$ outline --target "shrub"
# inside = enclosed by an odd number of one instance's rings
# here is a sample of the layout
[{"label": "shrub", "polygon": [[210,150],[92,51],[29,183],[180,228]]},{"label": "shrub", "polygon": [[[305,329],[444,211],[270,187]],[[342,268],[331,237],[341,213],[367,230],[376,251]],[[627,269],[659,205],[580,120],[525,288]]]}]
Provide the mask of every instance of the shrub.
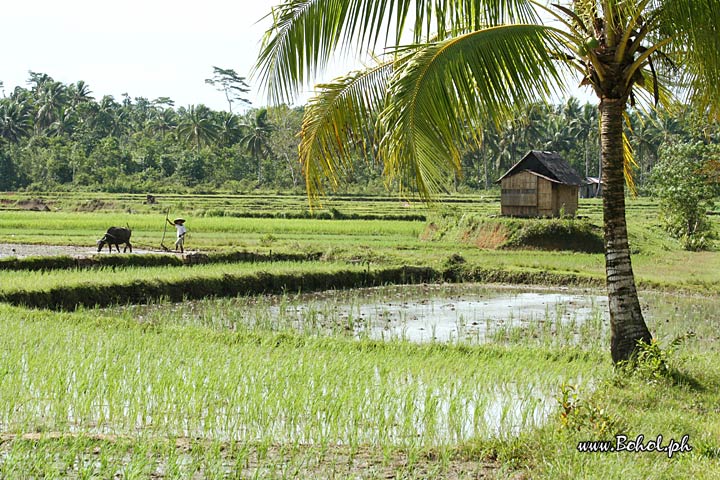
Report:
[{"label": "shrub", "polygon": [[712,198],[719,193],[717,184],[711,181],[707,168],[713,158],[720,156],[720,145],[705,145],[701,143],[693,144],[676,144],[662,150],[659,163],[653,171],[651,178],[653,193],[660,201],[660,217],[665,229],[688,250],[702,250],[709,247],[709,241],[713,236],[712,226],[707,217],[706,212],[712,205]]},{"label": "shrub", "polygon": [[560,405],[560,422],[562,427],[566,429],[580,431],[589,431],[594,435],[601,438],[606,438],[614,435],[622,429],[619,420],[614,417],[610,412],[594,403],[591,399],[582,398],[576,386],[567,384],[562,384],[557,400]]},{"label": "shrub", "polygon": [[689,331],[676,337],[664,348],[654,339],[649,343],[639,342],[636,357],[629,361],[619,365],[618,372],[622,375],[639,378],[651,384],[660,383],[666,381],[672,382],[678,380],[679,375],[677,370],[671,366],[671,362],[674,355],[681,345],[695,336],[695,332]]}]

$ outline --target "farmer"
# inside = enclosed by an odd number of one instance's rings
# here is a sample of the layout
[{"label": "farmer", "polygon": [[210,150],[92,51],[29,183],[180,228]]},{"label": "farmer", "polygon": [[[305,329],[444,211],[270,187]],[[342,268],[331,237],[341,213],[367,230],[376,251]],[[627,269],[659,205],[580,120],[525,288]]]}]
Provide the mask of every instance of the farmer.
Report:
[{"label": "farmer", "polygon": [[184,247],[183,249],[185,235],[187,231],[186,227],[184,226],[185,220],[181,218],[177,218],[171,222],[168,218],[167,221],[175,227],[177,231],[177,239],[175,243],[175,250],[177,251],[179,247],[181,253],[184,253]]}]

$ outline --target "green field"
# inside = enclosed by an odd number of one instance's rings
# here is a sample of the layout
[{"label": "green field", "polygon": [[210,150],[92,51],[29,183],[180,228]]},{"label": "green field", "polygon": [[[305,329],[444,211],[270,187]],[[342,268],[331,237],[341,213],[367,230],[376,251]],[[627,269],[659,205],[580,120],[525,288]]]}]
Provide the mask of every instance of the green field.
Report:
[{"label": "green field", "polygon": [[[395,198],[338,197],[328,199],[322,212],[335,207],[346,215],[374,213],[378,220],[257,218],[205,215],[220,204],[227,211],[267,213],[308,211],[306,197],[289,195],[235,196],[158,197],[158,205],[146,205],[142,195],[96,195],[95,200],[88,200],[90,194],[44,194],[41,199],[52,211],[30,211],[18,209],[17,203],[37,197],[0,194],[4,210],[0,210],[0,243],[92,246],[108,227],[130,225],[133,230],[133,244],[138,248],[160,250],[166,210],[170,208],[171,216],[185,216],[189,233],[187,248],[204,252],[244,251],[261,252],[319,252],[326,259],[345,261],[367,261],[383,265],[393,264],[440,265],[453,253],[460,254],[472,264],[489,268],[563,272],[604,278],[604,262],[602,255],[531,250],[512,251],[482,248],[461,240],[462,231],[450,232],[442,238],[427,239],[428,224],[454,223],[456,218],[497,216],[499,209],[497,197],[464,195],[449,197],[429,208],[418,202],[408,203]],[[720,267],[720,256],[715,252],[686,252],[661,229],[656,204],[645,198],[628,198],[629,232],[635,270],[640,285],[706,290],[720,290],[720,281],[716,273]],[[600,200],[581,200],[578,214],[597,226],[602,225]],[[382,215],[393,214],[399,209],[408,209],[414,214],[427,216],[427,221],[381,220]],[[171,228],[166,233],[165,245],[172,246],[174,233]],[[92,211],[82,211],[87,202],[99,207]],[[716,227],[720,226],[720,216],[712,216]]]},{"label": "green field", "polygon": [[[601,253],[480,248],[463,227],[469,219],[488,218],[498,212],[497,197],[456,196],[430,209],[393,198],[344,197],[329,199],[323,211],[337,210],[325,218],[310,218],[304,198],[280,195],[159,197],[157,205],[146,205],[140,195],[43,194],[42,202],[50,211],[27,211],[31,195],[0,194],[0,243],[91,246],[108,226],[131,224],[135,247],[158,249],[166,211],[187,219],[189,249],[207,254],[210,264],[143,265],[141,255],[113,254],[116,258],[139,258],[139,264],[22,269],[49,259],[22,259],[15,270],[0,271],[0,297],[22,294],[53,306],[53,296],[66,295],[65,312],[0,304],[0,478],[621,478],[716,478],[720,453],[720,352],[716,344],[720,307],[720,251],[685,252],[661,230],[653,201],[629,198],[628,215],[634,265],[649,326],[658,342],[635,375],[612,370],[604,308],[593,304],[585,321],[574,320],[581,307],[571,302],[519,323],[512,313],[478,322],[490,332],[480,341],[415,341],[368,335],[371,328],[382,331],[388,309],[402,312],[411,304],[428,304],[431,313],[457,305],[467,295],[481,303],[508,291],[485,286],[427,283],[475,279],[537,281],[534,293],[558,292],[558,278],[576,287],[561,291],[574,295],[603,296],[604,261]],[[659,452],[595,454],[577,452],[577,442],[612,439],[618,434],[680,440],[686,434],[693,451],[667,455]],[[600,226],[600,203],[582,200],[579,214]],[[237,251],[258,252],[264,261],[229,261],[223,255]],[[269,254],[314,254],[305,261],[271,261]],[[417,285],[357,290],[349,287],[386,283],[421,283]],[[97,309],[89,299],[106,297],[120,305]],[[377,316],[369,321],[360,305],[377,304]],[[403,215],[425,216],[426,220],[398,219]],[[310,297],[304,291],[330,290]]]}]

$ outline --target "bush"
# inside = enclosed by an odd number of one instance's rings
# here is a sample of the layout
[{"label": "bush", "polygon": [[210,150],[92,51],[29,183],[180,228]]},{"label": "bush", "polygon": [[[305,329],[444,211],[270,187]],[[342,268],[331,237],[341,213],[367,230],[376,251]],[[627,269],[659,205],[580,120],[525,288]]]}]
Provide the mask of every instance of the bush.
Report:
[{"label": "bush", "polygon": [[575,385],[562,384],[557,399],[560,406],[560,423],[563,428],[571,430],[590,432],[594,436],[601,438],[606,438],[609,436],[613,436],[624,429],[618,419],[613,416],[610,412],[596,404],[592,399],[583,398]]},{"label": "bush", "polygon": [[660,217],[665,229],[688,250],[702,250],[709,247],[709,241],[713,236],[712,226],[705,212],[712,207],[712,198],[719,193],[717,184],[711,181],[708,170],[711,160],[720,156],[720,145],[705,145],[701,143],[693,144],[676,144],[662,150],[659,163],[653,171],[651,178],[653,194],[660,200]]}]

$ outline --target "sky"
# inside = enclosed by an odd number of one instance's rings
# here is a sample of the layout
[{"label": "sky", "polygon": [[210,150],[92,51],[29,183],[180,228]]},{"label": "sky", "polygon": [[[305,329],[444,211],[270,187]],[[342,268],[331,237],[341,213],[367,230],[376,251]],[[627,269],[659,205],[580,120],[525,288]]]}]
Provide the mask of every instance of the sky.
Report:
[{"label": "sky", "polygon": [[[205,83],[205,79],[212,77],[214,66],[233,69],[240,75],[248,77],[258,55],[263,34],[271,24],[271,20],[260,21],[280,0],[10,0],[1,4],[0,15],[3,27],[0,31],[4,47],[0,61],[0,77],[7,95],[16,85],[26,87],[30,71],[47,74],[65,84],[85,80],[96,98],[111,94],[119,101],[126,92],[132,97],[156,98],[162,96],[170,97],[178,107],[202,103],[214,109],[228,109],[224,95]],[[256,106],[267,104],[254,82],[249,82],[254,89],[248,96]]]},{"label": "sky", "polygon": [[[27,87],[28,71],[44,73],[66,84],[84,79],[97,99],[110,94],[119,101],[126,92],[131,98],[145,97],[151,100],[161,96],[170,97],[178,107],[201,103],[217,110],[227,110],[228,106],[223,94],[204,82],[213,75],[213,66],[235,70],[240,76],[249,77],[258,55],[263,35],[272,22],[265,17],[281,0],[10,0],[3,3],[0,13],[3,27],[0,34],[4,47],[0,62],[0,77],[6,95],[17,86]],[[253,106],[267,105],[266,96],[254,79],[247,78],[253,90],[247,95]],[[337,63],[321,80],[327,80],[352,69],[353,63]],[[306,93],[297,100],[302,104],[310,95]]]}]

